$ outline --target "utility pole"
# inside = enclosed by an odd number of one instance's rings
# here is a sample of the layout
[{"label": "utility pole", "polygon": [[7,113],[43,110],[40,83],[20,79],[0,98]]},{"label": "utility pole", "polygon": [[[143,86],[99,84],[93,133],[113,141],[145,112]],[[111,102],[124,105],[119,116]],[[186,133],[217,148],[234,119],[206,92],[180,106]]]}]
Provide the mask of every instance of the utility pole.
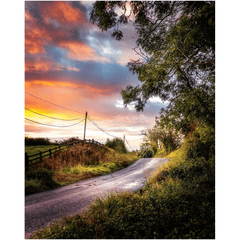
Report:
[{"label": "utility pole", "polygon": [[125,134],[123,138],[124,144],[125,142]]},{"label": "utility pole", "polygon": [[84,134],[84,141],[85,141],[86,127],[87,117],[87,113],[86,111],[85,117],[85,121]]}]

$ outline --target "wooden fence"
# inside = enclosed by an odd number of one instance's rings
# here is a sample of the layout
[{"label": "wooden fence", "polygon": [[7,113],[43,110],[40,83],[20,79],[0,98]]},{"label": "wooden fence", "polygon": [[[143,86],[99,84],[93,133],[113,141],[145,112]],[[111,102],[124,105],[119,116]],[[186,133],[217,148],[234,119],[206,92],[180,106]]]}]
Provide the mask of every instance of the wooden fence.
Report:
[{"label": "wooden fence", "polygon": [[61,152],[68,149],[68,147],[78,144],[85,144],[83,143],[91,144],[95,144],[103,146],[104,144],[98,142],[93,139],[92,140],[88,139],[90,140],[83,140],[75,141],[70,143],[64,144],[61,145],[43,152],[40,151],[39,153],[32,155],[29,156],[26,151],[25,153],[25,171],[27,172],[30,166],[33,166],[34,164],[41,163],[43,159],[44,158],[48,158],[53,156],[54,151],[58,151]]}]

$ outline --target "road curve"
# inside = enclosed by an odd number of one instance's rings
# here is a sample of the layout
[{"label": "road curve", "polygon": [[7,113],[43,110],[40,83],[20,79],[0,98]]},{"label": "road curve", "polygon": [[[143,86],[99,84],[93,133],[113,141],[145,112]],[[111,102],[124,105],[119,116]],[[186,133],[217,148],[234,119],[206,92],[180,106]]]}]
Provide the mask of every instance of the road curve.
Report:
[{"label": "road curve", "polygon": [[140,189],[144,186],[144,181],[151,173],[153,169],[167,161],[167,159],[161,158],[141,158],[128,167],[110,174],[86,180],[80,181],[76,183],[58,188],[57,189],[31,195],[25,197],[25,233],[27,238],[31,236],[31,233],[39,227],[45,226],[54,219],[58,219],[67,214],[72,214],[79,213],[93,201],[96,196],[100,197],[104,195],[104,193],[112,191],[122,192],[127,190],[132,191],[136,191]]}]

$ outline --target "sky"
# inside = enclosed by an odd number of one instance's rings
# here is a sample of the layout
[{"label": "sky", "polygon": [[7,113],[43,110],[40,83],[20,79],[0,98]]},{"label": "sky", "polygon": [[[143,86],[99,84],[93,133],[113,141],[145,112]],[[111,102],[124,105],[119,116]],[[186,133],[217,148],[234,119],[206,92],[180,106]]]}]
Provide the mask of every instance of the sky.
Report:
[{"label": "sky", "polygon": [[53,141],[76,137],[83,139],[85,114],[87,111],[89,119],[86,125],[86,139],[93,139],[102,143],[106,142],[107,138],[111,139],[115,137],[126,138],[128,150],[139,149],[143,138],[141,131],[154,126],[155,120],[161,108],[168,105],[155,96],[149,100],[143,112],[136,112],[133,103],[125,108],[120,91],[130,85],[135,86],[140,83],[137,79],[137,75],[133,75],[126,66],[131,59],[136,60],[138,56],[133,49],[136,45],[136,38],[137,34],[132,23],[122,27],[123,33],[123,38],[120,42],[111,37],[112,30],[103,32],[94,24],[89,21],[89,15],[93,2],[87,1],[38,2],[25,2],[25,136],[49,138]]}]

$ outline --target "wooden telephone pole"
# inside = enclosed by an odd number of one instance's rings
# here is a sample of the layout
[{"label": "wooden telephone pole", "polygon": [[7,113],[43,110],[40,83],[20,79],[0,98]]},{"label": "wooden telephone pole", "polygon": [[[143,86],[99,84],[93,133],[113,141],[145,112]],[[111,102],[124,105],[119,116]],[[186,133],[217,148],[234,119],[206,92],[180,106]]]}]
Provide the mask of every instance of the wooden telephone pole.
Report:
[{"label": "wooden telephone pole", "polygon": [[85,120],[84,133],[84,140],[85,142],[86,129],[87,115],[87,111],[85,115]]}]

